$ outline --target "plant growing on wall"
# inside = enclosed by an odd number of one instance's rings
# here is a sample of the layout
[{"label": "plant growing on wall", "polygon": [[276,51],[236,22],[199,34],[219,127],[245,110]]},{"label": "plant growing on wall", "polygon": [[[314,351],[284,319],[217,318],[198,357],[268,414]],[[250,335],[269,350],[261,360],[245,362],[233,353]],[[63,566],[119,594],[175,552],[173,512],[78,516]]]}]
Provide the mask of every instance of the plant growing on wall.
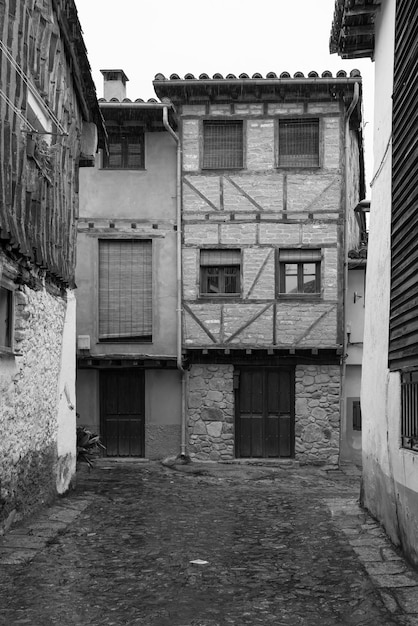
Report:
[{"label": "plant growing on wall", "polygon": [[100,454],[100,450],[106,447],[101,443],[99,435],[90,431],[85,426],[79,426],[77,429],[77,462],[86,462],[90,468],[93,467],[94,457],[96,457]]}]

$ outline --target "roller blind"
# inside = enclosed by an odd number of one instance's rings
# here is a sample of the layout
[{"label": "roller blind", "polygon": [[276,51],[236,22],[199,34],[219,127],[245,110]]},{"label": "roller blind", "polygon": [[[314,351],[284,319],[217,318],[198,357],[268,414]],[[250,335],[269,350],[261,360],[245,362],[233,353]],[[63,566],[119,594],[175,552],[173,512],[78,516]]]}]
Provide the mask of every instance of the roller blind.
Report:
[{"label": "roller blind", "polygon": [[150,240],[100,240],[99,245],[99,338],[103,340],[135,340],[150,340],[152,333],[152,244]]},{"label": "roller blind", "polygon": [[233,249],[226,250],[218,249],[213,250],[201,250],[200,257],[200,262],[201,266],[223,266],[240,265],[241,256],[241,252],[238,248],[237,250]]}]

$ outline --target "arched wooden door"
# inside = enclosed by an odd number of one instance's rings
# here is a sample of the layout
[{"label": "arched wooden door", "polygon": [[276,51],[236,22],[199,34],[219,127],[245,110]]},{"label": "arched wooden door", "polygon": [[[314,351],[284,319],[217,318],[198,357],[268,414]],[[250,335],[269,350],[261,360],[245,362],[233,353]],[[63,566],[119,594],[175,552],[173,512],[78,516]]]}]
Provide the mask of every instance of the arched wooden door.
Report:
[{"label": "arched wooden door", "polygon": [[238,381],[235,398],[236,404],[236,456],[242,458],[289,458],[294,456],[294,367],[253,367],[249,368],[241,367],[238,372]]}]

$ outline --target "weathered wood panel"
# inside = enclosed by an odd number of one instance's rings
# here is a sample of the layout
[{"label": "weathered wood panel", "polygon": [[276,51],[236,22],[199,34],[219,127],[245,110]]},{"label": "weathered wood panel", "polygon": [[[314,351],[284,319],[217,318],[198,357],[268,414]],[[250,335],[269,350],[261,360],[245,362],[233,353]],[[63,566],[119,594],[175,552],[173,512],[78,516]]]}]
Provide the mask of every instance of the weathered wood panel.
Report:
[{"label": "weathered wood panel", "polygon": [[[92,114],[87,101],[96,101],[95,94],[83,95],[82,72],[87,72],[89,79],[84,85],[93,85],[74,3],[61,0],[44,0],[36,2],[32,0],[1,0],[0,5],[0,32],[1,38],[0,89],[0,243],[12,251],[17,261],[29,262],[49,280],[62,285],[73,283],[75,259],[75,223],[78,211],[78,170],[83,119],[90,122]],[[84,61],[84,68],[76,61],[81,57]]]},{"label": "weathered wood panel", "polygon": [[392,182],[392,223],[391,294],[389,340],[389,364],[392,371],[418,365],[418,302],[416,296],[418,285],[418,246],[416,236],[418,225],[418,188],[416,184],[416,173],[418,166],[418,128],[411,112],[416,110],[418,105],[418,50],[416,46],[418,35],[418,10],[412,0],[396,4],[396,22],[393,109],[393,159]]}]

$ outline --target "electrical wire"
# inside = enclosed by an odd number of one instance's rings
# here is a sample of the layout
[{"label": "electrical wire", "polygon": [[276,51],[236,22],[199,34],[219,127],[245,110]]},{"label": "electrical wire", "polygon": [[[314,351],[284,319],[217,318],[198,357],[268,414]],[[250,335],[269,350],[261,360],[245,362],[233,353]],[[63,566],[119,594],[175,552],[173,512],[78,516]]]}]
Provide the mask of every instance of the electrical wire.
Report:
[{"label": "electrical wire", "polygon": [[52,110],[42,98],[33,84],[20,66],[16,61],[0,38],[0,49],[5,55],[7,59],[26,85],[32,94],[41,106],[45,108],[49,115],[52,120],[63,135],[68,135],[68,134]]}]

